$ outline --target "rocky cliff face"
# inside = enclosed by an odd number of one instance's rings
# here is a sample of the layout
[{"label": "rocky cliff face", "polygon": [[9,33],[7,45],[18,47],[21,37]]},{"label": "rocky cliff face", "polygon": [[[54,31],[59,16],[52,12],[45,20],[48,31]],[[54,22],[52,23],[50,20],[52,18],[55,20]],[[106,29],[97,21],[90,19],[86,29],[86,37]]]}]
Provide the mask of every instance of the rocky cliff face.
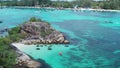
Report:
[{"label": "rocky cliff face", "polygon": [[37,43],[42,44],[63,44],[63,43],[67,44],[70,42],[67,40],[66,39],[62,33],[57,31],[51,27],[49,23],[37,22],[30,22],[32,23],[27,23],[21,26],[20,31],[21,34],[24,35],[25,35],[25,39],[21,41],[23,42],[21,43],[29,44],[33,44]]}]

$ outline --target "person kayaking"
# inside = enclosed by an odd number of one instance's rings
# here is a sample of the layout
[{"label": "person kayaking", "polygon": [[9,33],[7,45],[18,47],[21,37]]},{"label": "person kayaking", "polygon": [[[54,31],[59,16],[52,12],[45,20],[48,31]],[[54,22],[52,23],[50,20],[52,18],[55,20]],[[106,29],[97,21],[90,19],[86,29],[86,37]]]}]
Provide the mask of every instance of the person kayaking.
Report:
[{"label": "person kayaking", "polygon": [[62,56],[62,52],[59,52],[59,56]]}]

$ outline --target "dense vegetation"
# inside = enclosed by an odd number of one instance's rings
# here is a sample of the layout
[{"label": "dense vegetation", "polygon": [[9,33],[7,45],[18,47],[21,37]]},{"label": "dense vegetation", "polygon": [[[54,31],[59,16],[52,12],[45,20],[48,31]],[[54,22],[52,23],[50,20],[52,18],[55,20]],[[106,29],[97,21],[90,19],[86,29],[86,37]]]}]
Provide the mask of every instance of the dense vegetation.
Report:
[{"label": "dense vegetation", "polygon": [[69,8],[76,6],[77,5],[79,7],[91,8],[95,8],[110,9],[120,9],[120,0],[97,0],[99,1],[91,0],[77,0],[70,2],[66,1],[62,1],[58,0],[57,1],[45,0],[0,0],[0,5],[9,6],[38,6],[49,7],[47,6],[56,7],[63,7],[67,8],[71,7]]},{"label": "dense vegetation", "polygon": [[49,0],[0,0],[1,4],[1,5],[12,6],[33,6],[37,5],[46,6],[52,2]]},{"label": "dense vegetation", "polygon": [[[8,30],[9,35],[9,39],[13,40],[11,41],[13,42],[20,41],[20,40],[25,38],[26,36],[26,34],[21,34],[20,31],[20,26],[19,26],[12,28],[9,32]],[[26,23],[31,22],[43,22],[49,24],[47,25],[51,25],[47,22],[43,21],[40,19],[34,18],[36,17],[31,17],[29,21],[28,22],[24,22]],[[51,29],[46,32],[45,32],[44,28],[40,30],[43,30],[41,32],[41,36],[43,36],[43,37],[51,33],[53,31]],[[24,24],[24,23],[23,23],[23,24]]]},{"label": "dense vegetation", "polygon": [[13,42],[19,41],[22,37],[23,39],[23,36],[19,34],[20,27],[17,27],[13,28],[7,32],[10,34],[6,37],[0,37],[0,66],[4,68],[15,68],[13,66],[15,65],[16,61],[17,54],[16,54],[15,50],[12,49],[12,47],[10,47],[10,44]]},{"label": "dense vegetation", "polygon": [[[19,27],[15,27],[13,28],[8,31],[9,35],[6,37],[0,37],[0,68],[2,67],[5,68],[15,68],[13,66],[15,65],[16,61],[15,60],[17,55],[16,52],[11,48],[13,47],[8,46],[13,42],[15,42],[20,40],[26,37],[24,36],[26,35],[21,35],[20,32],[20,27],[18,26]],[[33,17],[28,21],[31,22],[42,21],[39,19],[35,19],[37,18]]]},{"label": "dense vegetation", "polygon": [[6,38],[0,38],[0,66],[4,68],[13,68],[13,67],[16,62],[15,63],[16,55],[16,54],[14,50],[9,46],[12,42],[12,40],[8,37],[4,37]]}]

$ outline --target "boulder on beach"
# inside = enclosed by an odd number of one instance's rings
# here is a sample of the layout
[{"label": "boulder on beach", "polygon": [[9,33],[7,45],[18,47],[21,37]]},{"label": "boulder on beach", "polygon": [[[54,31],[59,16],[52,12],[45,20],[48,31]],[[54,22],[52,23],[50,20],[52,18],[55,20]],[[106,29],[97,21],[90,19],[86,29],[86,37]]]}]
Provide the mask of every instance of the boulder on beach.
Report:
[{"label": "boulder on beach", "polygon": [[71,43],[67,40],[64,40],[65,45],[66,44],[67,44]]},{"label": "boulder on beach", "polygon": [[38,68],[42,66],[42,64],[36,61],[31,59],[29,56],[24,53],[20,51],[17,51],[17,53],[19,56],[17,58],[17,62],[15,66],[15,68]]}]

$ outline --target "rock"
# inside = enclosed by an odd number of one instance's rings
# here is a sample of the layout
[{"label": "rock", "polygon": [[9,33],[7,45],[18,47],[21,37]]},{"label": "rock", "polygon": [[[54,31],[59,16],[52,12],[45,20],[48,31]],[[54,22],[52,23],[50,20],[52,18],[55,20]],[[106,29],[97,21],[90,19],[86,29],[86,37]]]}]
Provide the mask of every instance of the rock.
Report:
[{"label": "rock", "polygon": [[46,46],[48,45],[43,45]]},{"label": "rock", "polygon": [[69,47],[69,45],[65,45],[65,47]]},{"label": "rock", "polygon": [[40,45],[40,47],[43,47],[43,45]]},{"label": "rock", "polygon": [[65,44],[69,44],[69,41],[67,40],[64,41]]},{"label": "rock", "polygon": [[36,48],[36,50],[40,50],[40,48]]},{"label": "rock", "polygon": [[52,48],[50,47],[48,47],[48,50],[52,50]]},{"label": "rock", "polygon": [[41,66],[41,65],[38,64],[40,63],[33,60],[28,62],[27,61],[27,66],[30,68],[37,68]]},{"label": "rock", "polygon": [[48,41],[50,45],[52,41],[50,40],[48,40]]},{"label": "rock", "polygon": [[1,24],[3,22],[1,21],[0,21]]},{"label": "rock", "polygon": [[58,37],[60,38],[56,40],[59,42],[63,42],[64,41],[64,37]]},{"label": "rock", "polygon": [[39,47],[39,45],[35,46],[38,47]]},{"label": "rock", "polygon": [[23,52],[20,51],[16,46],[17,44],[16,43],[12,43],[10,46],[14,49],[15,49],[17,56],[16,55],[17,59],[16,57],[16,63],[13,68],[41,68],[42,66],[42,64],[41,63],[30,58],[30,56],[29,56]]},{"label": "rock", "polygon": [[45,40],[42,40],[42,43],[45,44]]},{"label": "rock", "polygon": [[62,33],[61,33],[57,36],[60,37],[64,37]]},{"label": "rock", "polygon": [[39,68],[43,65],[42,64],[36,61],[32,60],[29,56],[24,53],[20,51],[17,51],[18,56],[19,54],[21,55],[17,57],[17,62],[14,68]]},{"label": "rock", "polygon": [[30,23],[26,23],[20,27],[21,29],[20,30],[21,36],[23,34],[24,35],[25,34],[27,38],[24,38],[28,40],[24,43],[29,44],[65,44],[63,43],[67,44],[70,42],[66,40],[64,36],[61,32],[57,31],[54,29],[49,25],[45,23],[41,22],[32,22]]}]

